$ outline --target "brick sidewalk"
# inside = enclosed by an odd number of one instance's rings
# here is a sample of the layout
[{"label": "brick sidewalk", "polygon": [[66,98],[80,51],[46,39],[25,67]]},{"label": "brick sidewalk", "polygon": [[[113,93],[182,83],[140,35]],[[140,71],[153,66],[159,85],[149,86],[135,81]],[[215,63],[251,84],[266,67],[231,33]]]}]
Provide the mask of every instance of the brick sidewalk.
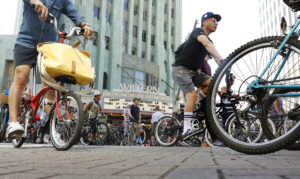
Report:
[{"label": "brick sidewalk", "polygon": [[167,148],[159,147],[130,147],[108,146],[75,146],[71,150],[64,152],[58,152],[50,146],[40,145],[25,145],[20,149],[13,149],[10,144],[0,144],[0,152],[1,156],[0,165],[0,178],[82,178],[86,179],[93,178],[174,178],[184,178],[188,179],[199,178],[208,179],[212,178],[221,179],[246,179],[250,178],[263,179],[296,179],[300,179],[300,151],[281,151],[273,154],[258,156],[251,156],[238,153],[227,148],[196,148],[174,147]]}]

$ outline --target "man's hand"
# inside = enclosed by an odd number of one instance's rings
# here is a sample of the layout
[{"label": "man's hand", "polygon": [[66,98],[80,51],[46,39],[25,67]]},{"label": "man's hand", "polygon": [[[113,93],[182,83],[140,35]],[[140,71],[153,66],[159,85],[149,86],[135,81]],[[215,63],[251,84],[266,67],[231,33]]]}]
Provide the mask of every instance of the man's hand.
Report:
[{"label": "man's hand", "polygon": [[89,36],[93,35],[94,31],[93,30],[90,26],[84,24],[86,24],[84,21],[81,25],[82,29],[84,29],[84,37],[86,40]]},{"label": "man's hand", "polygon": [[35,5],[35,10],[37,13],[41,13],[41,15],[40,19],[42,20],[46,20],[48,15],[48,8],[39,0],[30,0],[30,4],[33,5]]}]

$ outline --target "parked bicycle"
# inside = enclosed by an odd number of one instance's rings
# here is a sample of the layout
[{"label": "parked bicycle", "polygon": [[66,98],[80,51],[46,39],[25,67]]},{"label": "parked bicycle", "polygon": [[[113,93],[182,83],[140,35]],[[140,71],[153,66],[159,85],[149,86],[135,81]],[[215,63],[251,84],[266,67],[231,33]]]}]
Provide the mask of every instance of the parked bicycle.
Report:
[{"label": "parked bicycle", "polygon": [[[300,35],[300,31],[298,28],[300,24],[300,16],[298,16],[295,25],[291,26],[290,32],[286,33],[287,27],[286,21],[282,17],[282,30],[285,35],[281,36],[264,37],[248,43],[242,46],[232,53],[220,66],[217,70],[211,82],[207,96],[207,108],[206,112],[208,117],[208,126],[212,127],[212,132],[216,135],[229,147],[240,152],[251,154],[262,154],[274,152],[284,148],[294,143],[300,136],[300,106],[294,105],[299,103],[300,80],[299,67],[300,43],[299,39]],[[247,120],[249,117],[258,119],[260,121],[264,135],[269,139],[259,143],[250,143],[236,139],[225,130],[220,122],[218,115],[218,109],[216,105],[219,101],[218,90],[221,86],[228,72],[234,73],[239,84],[237,89],[238,95],[244,99],[244,105],[237,108],[237,112],[234,116],[239,120],[243,115]],[[287,131],[279,136],[274,135],[269,123],[268,118],[272,104],[278,97],[282,98],[284,107],[286,120],[294,123]],[[296,11],[300,11],[300,0],[283,0],[286,4]],[[256,106],[261,111],[254,114],[251,109]]]},{"label": "parked bicycle", "polygon": [[[172,116],[165,116],[159,119],[156,126],[155,133],[155,138],[159,145],[167,147],[179,144],[179,145],[190,146],[191,146],[191,144],[184,141],[181,135],[183,130],[184,109],[184,105],[180,105],[180,109],[172,114]],[[199,129],[199,132],[193,134],[189,136],[185,140],[193,141],[192,142],[192,146],[201,146],[202,143],[206,142],[205,139],[206,126],[205,123],[205,114],[203,113],[204,109],[204,105],[199,103],[195,104],[195,109],[193,114],[192,127],[194,129]]]},{"label": "parked bicycle", "polygon": [[109,131],[107,124],[103,122],[100,122],[99,118],[95,118],[97,119],[88,119],[84,120],[81,132],[81,135],[80,140],[81,144],[86,145],[92,144],[99,145],[103,145],[107,144],[107,141],[109,133],[108,131]]}]

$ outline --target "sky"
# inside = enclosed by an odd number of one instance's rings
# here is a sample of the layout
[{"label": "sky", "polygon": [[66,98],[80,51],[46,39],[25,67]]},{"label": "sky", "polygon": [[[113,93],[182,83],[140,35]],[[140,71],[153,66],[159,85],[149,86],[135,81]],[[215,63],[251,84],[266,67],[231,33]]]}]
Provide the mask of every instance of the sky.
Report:
[{"label": "sky", "polygon": [[[221,55],[225,58],[232,52],[241,45],[247,42],[256,38],[260,37],[259,14],[259,7],[258,0],[182,0],[183,5],[182,9],[183,13],[182,20],[182,32],[183,40],[187,33],[192,31],[194,24],[195,20],[197,19],[201,20],[201,16],[206,12],[210,11],[221,15],[222,19],[219,24],[217,31],[210,36]],[[14,34],[14,27],[17,9],[16,9],[18,0],[2,1],[0,7],[0,20],[1,24],[5,24],[0,30],[0,34]]]}]

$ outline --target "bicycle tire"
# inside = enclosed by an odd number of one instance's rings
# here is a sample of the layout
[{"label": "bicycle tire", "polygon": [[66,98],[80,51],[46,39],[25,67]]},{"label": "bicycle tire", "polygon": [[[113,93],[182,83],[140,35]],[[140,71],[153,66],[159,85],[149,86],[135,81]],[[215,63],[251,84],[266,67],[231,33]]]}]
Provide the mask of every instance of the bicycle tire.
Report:
[{"label": "bicycle tire", "polygon": [[[216,116],[214,113],[214,99],[216,95],[216,91],[220,82],[223,74],[224,76],[227,70],[232,64],[236,62],[242,57],[246,54],[251,52],[266,44],[270,46],[272,42],[278,42],[276,41],[282,42],[285,37],[273,36],[271,37],[266,37],[255,40],[248,43],[242,46],[236,50],[231,54],[225,60],[219,67],[215,73],[213,77],[208,90],[207,99],[207,103],[206,110],[208,118],[208,125],[213,129],[213,133],[218,136],[218,137],[224,144],[232,149],[243,153],[250,154],[265,154],[275,152],[282,149],[286,146],[291,144],[297,140],[300,136],[299,132],[300,128],[300,124],[295,126],[295,130],[284,137],[277,138],[272,141],[265,142],[261,143],[249,144],[242,143],[230,138],[230,136],[226,134],[219,124],[218,124],[216,120]],[[298,51],[300,48],[300,42],[295,40],[291,39],[287,42],[286,46],[289,45],[293,47]]]},{"label": "bicycle tire", "polygon": [[[141,129],[143,130],[140,135],[139,137],[140,139],[143,135],[144,137],[141,141],[141,142],[136,145],[141,146],[145,143],[146,139],[147,135],[146,137],[146,133],[145,129]],[[128,136],[128,139],[127,139],[129,142],[130,144],[130,133]]]},{"label": "bicycle tire", "polygon": [[8,109],[4,108],[5,110],[2,109],[0,117],[1,117],[0,120],[0,142],[1,142],[5,139],[6,129],[8,121],[7,120],[5,124],[3,123],[5,116],[8,120],[9,116],[8,117],[9,113]]},{"label": "bicycle tire", "polygon": [[14,139],[12,139],[12,145],[16,148],[20,148],[22,146],[26,139],[25,137],[18,137]]},{"label": "bicycle tire", "polygon": [[176,134],[175,135],[174,140],[168,143],[163,142],[159,137],[159,127],[163,121],[164,120],[168,119],[173,120],[176,124],[177,125],[179,126],[180,125],[177,121],[177,120],[170,116],[165,116],[161,118],[160,118],[157,123],[155,130],[155,138],[159,145],[164,147],[168,147],[172,146],[177,143],[178,139],[179,139],[180,131],[179,129],[176,130]]},{"label": "bicycle tire", "polygon": [[86,128],[90,126],[83,126],[81,132],[80,139],[80,143],[83,145],[89,145],[90,141],[87,139],[89,138],[88,135],[90,131],[88,128],[88,132],[86,132]]},{"label": "bicycle tire", "polygon": [[[103,145],[107,144],[108,140],[109,130],[107,124],[103,122],[98,122],[98,125],[96,135],[96,139],[99,145]],[[99,132],[99,128],[101,128],[100,126],[104,127],[105,129],[105,135],[104,133],[100,133],[103,135],[105,136],[103,138],[99,138],[99,135],[98,137],[100,130]]]},{"label": "bicycle tire", "polygon": [[[65,151],[71,148],[79,139],[81,131],[82,124],[84,117],[83,106],[81,101],[78,95],[73,92],[65,92],[67,93],[63,93],[59,101],[57,101],[54,104],[51,111],[49,116],[50,118],[50,126],[49,124],[50,130],[50,136],[52,144],[55,149],[59,151]],[[77,123],[73,132],[73,134],[69,140],[65,142],[66,141],[62,141],[61,137],[62,135],[57,132],[55,128],[56,123],[57,119],[56,104],[58,102],[60,103],[64,101],[61,100],[65,100],[68,99],[73,100],[76,104],[78,115]],[[69,120],[71,119],[66,119]]]}]

